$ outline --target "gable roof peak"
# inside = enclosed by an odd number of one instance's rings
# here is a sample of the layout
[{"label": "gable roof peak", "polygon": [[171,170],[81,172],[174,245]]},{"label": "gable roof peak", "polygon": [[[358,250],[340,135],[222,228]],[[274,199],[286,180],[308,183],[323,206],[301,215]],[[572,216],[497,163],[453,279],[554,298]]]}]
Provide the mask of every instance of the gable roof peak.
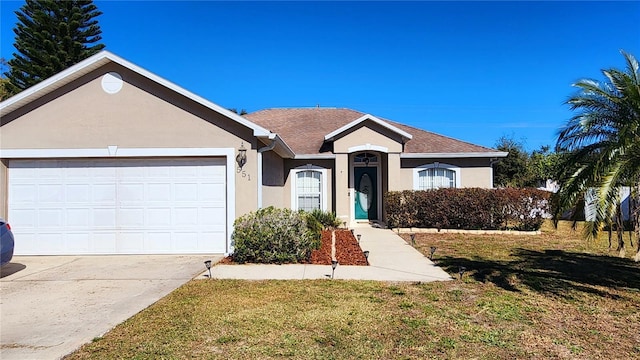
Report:
[{"label": "gable roof peak", "polygon": [[157,75],[122,58],[106,50],[103,50],[54,75],[0,103],[0,113],[6,114],[15,110],[89,73],[111,62],[118,64],[142,76],[198,103],[235,121],[252,130],[254,136],[271,138],[274,134],[263,127],[258,125],[235,113],[197,95]]},{"label": "gable roof peak", "polygon": [[406,140],[409,140],[413,138],[413,136],[407,132],[402,130],[386,121],[380,119],[370,114],[364,114],[364,115],[326,135],[325,134],[324,140],[326,141],[333,140],[337,136],[342,133],[368,120],[373,122],[393,132],[398,134]]}]

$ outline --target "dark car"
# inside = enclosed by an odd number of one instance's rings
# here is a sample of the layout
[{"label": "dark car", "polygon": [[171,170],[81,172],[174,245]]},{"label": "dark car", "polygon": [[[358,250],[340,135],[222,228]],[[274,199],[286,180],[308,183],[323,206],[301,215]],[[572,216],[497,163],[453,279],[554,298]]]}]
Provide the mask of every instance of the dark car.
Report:
[{"label": "dark car", "polygon": [[13,256],[14,248],[14,236],[12,232],[9,224],[2,218],[0,218],[0,267],[10,262]]}]

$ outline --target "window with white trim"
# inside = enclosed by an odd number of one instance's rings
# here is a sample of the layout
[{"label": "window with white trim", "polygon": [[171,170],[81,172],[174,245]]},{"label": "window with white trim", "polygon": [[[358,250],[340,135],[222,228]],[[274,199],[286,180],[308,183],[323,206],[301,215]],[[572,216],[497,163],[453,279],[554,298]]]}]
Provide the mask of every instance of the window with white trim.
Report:
[{"label": "window with white trim", "polygon": [[460,168],[445,164],[433,163],[435,164],[430,164],[419,167],[414,170],[414,190],[424,190],[444,188],[453,188],[460,187]]},{"label": "window with white trim", "polygon": [[326,209],[326,169],[313,166],[306,166],[292,171],[292,209],[297,210],[312,211],[317,209],[325,211]]}]

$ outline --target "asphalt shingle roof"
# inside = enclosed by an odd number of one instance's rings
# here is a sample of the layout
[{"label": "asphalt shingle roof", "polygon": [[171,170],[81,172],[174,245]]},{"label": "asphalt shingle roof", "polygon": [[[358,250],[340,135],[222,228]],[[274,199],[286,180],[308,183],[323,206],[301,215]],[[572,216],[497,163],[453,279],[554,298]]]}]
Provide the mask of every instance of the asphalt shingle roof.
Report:
[{"label": "asphalt shingle roof", "polygon": [[[291,148],[297,154],[320,154],[321,148],[324,142],[324,136],[365,115],[365,113],[345,108],[276,108],[267,109],[244,115],[249,120],[279,135]],[[404,153],[462,153],[495,152],[496,150],[462,141],[413,127],[378,117],[380,119],[412,135],[413,139],[407,141]]]}]

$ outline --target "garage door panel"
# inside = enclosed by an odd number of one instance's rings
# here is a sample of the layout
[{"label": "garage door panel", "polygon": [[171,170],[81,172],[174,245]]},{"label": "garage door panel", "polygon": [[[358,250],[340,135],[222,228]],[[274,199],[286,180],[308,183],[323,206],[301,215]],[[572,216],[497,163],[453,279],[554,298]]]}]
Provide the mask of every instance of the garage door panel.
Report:
[{"label": "garage door panel", "polygon": [[156,252],[170,252],[173,250],[171,244],[172,234],[168,231],[163,232],[150,232],[148,233],[144,243],[144,248]]},{"label": "garage door panel", "polygon": [[9,194],[9,199],[16,199],[13,203],[15,205],[29,204],[30,205],[36,203],[37,186],[29,184],[21,184],[14,180],[14,184],[10,187]]},{"label": "garage door panel", "polygon": [[201,225],[212,226],[220,226],[219,219],[226,216],[225,211],[219,207],[211,207],[207,208],[203,208],[199,209],[198,217],[198,221]]},{"label": "garage door panel", "polygon": [[178,228],[183,227],[190,227],[198,224],[198,209],[195,207],[189,207],[185,208],[175,208],[174,210],[173,225]]},{"label": "garage door panel", "polygon": [[78,163],[77,166],[83,166],[89,168],[89,173],[90,177],[95,179],[99,181],[111,181],[115,180],[117,167],[116,168],[117,163],[108,161],[102,164],[98,164],[94,166],[90,164],[86,163]]},{"label": "garage door panel", "polygon": [[24,209],[14,208],[10,213],[10,217],[12,226],[17,229],[21,229],[32,230],[36,228],[37,210],[35,209]]},{"label": "garage door panel", "polygon": [[111,229],[115,228],[117,223],[116,220],[116,208],[92,208],[93,216],[93,220],[92,227],[97,229],[104,228]]},{"label": "garage door panel", "polygon": [[65,225],[64,218],[63,209],[57,208],[51,209],[40,209],[38,212],[37,224],[39,228],[60,228]]},{"label": "garage door panel", "polygon": [[168,183],[151,183],[147,185],[147,201],[152,202],[156,201],[165,202],[169,202],[171,199],[171,185]]},{"label": "garage door panel", "polygon": [[90,253],[91,249],[91,237],[87,232],[81,233],[73,233],[71,232],[66,235],[66,248],[70,248],[75,249],[80,253],[85,254]]},{"label": "garage door panel", "polygon": [[178,183],[174,185],[174,196],[173,200],[177,202],[190,202],[198,200],[198,183]]},{"label": "garage door panel", "polygon": [[196,252],[198,248],[198,233],[194,232],[184,232],[178,231],[175,233],[174,248],[180,248],[185,249],[188,251]]},{"label": "garage door panel", "polygon": [[36,161],[12,160],[9,164],[9,215],[14,231],[22,243],[15,248],[17,254],[81,254],[146,253],[199,253],[226,252],[226,161],[222,159],[130,159],[50,160]]},{"label": "garage door panel", "polygon": [[63,249],[65,249],[65,241],[62,233],[49,233],[45,232],[39,234],[37,238],[38,248],[48,253],[57,254],[63,253]]},{"label": "garage door panel", "polygon": [[[76,166],[71,166],[63,169],[64,176],[66,179],[84,181],[84,179],[91,176],[92,168],[88,167]],[[86,163],[82,163],[78,162],[77,165],[89,165]]]},{"label": "garage door panel", "polygon": [[121,231],[119,239],[120,252],[125,253],[140,253],[144,252],[144,240],[145,234],[141,231],[135,232],[125,231]]},{"label": "garage door panel", "polygon": [[205,184],[200,184],[199,189],[199,193],[203,194],[202,195],[200,200],[209,201],[221,202],[225,200],[225,186],[221,184],[211,183]]},{"label": "garage door panel", "polygon": [[66,203],[78,203],[85,204],[90,201],[90,186],[85,184],[69,184],[65,186],[65,199]]},{"label": "garage door panel", "polygon": [[225,251],[225,245],[219,242],[215,242],[210,239],[216,239],[222,236],[223,237],[225,236],[225,232],[224,228],[220,228],[219,230],[215,231],[207,231],[202,233],[200,237],[203,243],[199,245],[205,247],[210,247],[214,249],[214,252],[220,253]]},{"label": "garage door panel", "polygon": [[147,225],[154,228],[170,227],[172,218],[171,213],[171,207],[166,207],[164,208],[148,208],[146,212],[147,216]]},{"label": "garage door panel", "polygon": [[117,253],[117,235],[115,231],[109,232],[93,232],[91,233],[93,253],[100,254],[113,254]]},{"label": "garage door panel", "polygon": [[118,184],[117,191],[118,201],[120,204],[133,203],[139,203],[144,200],[144,193],[145,187],[143,183],[122,183]]},{"label": "garage door panel", "polygon": [[116,185],[112,183],[94,183],[90,186],[92,190],[92,204],[100,203],[107,204],[115,204],[117,200],[116,197]]},{"label": "garage door panel", "polygon": [[62,184],[43,184],[38,187],[38,201],[41,203],[52,203],[56,204],[60,203],[64,201],[64,192]]},{"label": "garage door panel", "polygon": [[91,210],[87,208],[67,208],[65,213],[66,225],[71,230],[76,230],[79,228],[86,230],[90,228],[91,224],[90,220]]},{"label": "garage door panel", "polygon": [[121,229],[127,229],[131,228],[138,229],[144,229],[145,225],[144,219],[145,217],[145,208],[119,208],[117,211],[117,222]]}]

